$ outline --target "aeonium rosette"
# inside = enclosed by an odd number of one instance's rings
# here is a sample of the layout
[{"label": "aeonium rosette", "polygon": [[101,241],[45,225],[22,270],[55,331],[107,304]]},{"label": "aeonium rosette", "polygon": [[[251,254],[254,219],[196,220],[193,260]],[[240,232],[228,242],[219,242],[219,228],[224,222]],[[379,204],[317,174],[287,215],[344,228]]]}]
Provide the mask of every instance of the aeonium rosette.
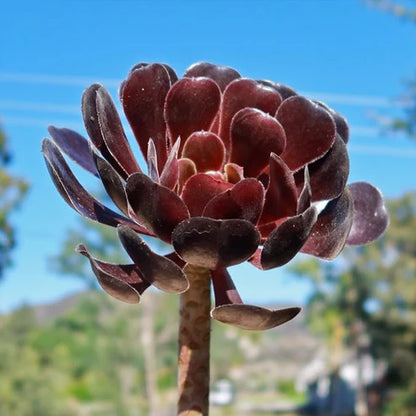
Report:
[{"label": "aeonium rosette", "polygon": [[[287,264],[299,251],[324,259],[334,259],[346,244],[359,245],[369,243],[382,234],[388,224],[388,216],[380,192],[365,181],[348,185],[349,163],[347,150],[348,126],[345,119],[323,103],[311,101],[286,86],[269,81],[260,81],[244,78],[232,68],[205,63],[191,65],[180,80],[167,64],[136,64],[120,87],[120,98],[125,114],[147,163],[146,175],[134,157],[115,106],[107,90],[99,84],[92,85],[83,93],[82,113],[89,140],[66,128],[49,127],[53,141],[44,139],[43,151],[50,174],[60,194],[71,207],[87,218],[117,228],[120,241],[133,264],[113,264],[94,258],[82,244],[76,249],[88,258],[99,283],[111,295],[128,303],[137,303],[150,284],[166,292],[179,293],[186,291],[190,284],[183,270],[185,264],[209,269],[214,290],[216,307],[210,312],[214,319],[248,329],[268,329],[292,319],[300,308],[272,310],[243,303],[226,268],[247,260],[259,269],[267,270]],[[64,153],[99,179],[121,213],[115,212],[98,201],[80,185],[60,152]],[[157,254],[145,243],[140,234],[156,237],[172,246],[174,251],[164,256]]]}]

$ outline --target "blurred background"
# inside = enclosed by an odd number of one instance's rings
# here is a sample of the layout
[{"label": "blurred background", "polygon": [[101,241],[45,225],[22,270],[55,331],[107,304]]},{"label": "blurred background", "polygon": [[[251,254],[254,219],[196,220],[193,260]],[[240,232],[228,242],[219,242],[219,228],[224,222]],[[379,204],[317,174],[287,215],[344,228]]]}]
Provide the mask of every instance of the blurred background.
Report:
[{"label": "blurred background", "polygon": [[[85,135],[79,103],[84,89],[95,81],[105,85],[116,100],[118,84],[136,62],[166,62],[180,74],[194,62],[205,61],[232,66],[247,78],[270,79],[289,86],[310,98],[325,101],[349,120],[351,131],[349,150],[351,161],[350,182],[365,179],[381,189],[388,201],[392,224],[383,238],[370,246],[345,250],[336,262],[326,263],[301,256],[284,268],[263,273],[247,264],[230,269],[245,302],[277,307],[301,305],[304,311],[293,322],[263,333],[248,332],[213,323],[211,415],[355,415],[416,416],[416,106],[416,2],[411,0],[149,1],[84,1],[4,2],[0,41],[0,416],[131,415],[171,415],[175,413],[177,297],[150,292],[138,307],[117,303],[99,291],[84,259],[73,251],[77,243],[85,242],[96,255],[110,261],[124,258],[113,232],[80,219],[55,192],[39,150],[49,124],[75,129]],[[101,194],[98,182],[74,168],[84,187]]]}]

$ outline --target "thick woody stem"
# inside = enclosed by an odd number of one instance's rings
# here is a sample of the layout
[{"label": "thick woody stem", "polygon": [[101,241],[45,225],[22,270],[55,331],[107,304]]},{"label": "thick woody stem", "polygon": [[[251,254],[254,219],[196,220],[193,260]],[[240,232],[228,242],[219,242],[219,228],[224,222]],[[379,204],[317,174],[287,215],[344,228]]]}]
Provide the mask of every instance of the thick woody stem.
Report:
[{"label": "thick woody stem", "polygon": [[178,383],[179,394],[178,407],[178,416],[207,416],[209,409],[209,372],[210,324],[210,274],[209,270],[199,267],[187,265],[184,269],[190,283],[190,287],[187,292],[181,294],[180,307],[179,340]]}]

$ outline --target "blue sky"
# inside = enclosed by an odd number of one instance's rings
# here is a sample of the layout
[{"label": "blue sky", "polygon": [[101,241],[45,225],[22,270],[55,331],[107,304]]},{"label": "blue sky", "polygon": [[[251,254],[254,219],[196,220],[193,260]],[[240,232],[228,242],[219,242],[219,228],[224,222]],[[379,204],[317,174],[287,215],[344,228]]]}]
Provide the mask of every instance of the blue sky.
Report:
[{"label": "blue sky", "polygon": [[[52,124],[83,130],[79,108],[82,91],[96,80],[109,87],[115,97],[118,83],[137,61],[168,62],[180,74],[193,62],[203,60],[234,66],[246,77],[271,79],[289,85],[313,98],[321,98],[347,117],[352,128],[350,145],[351,167],[350,181],[367,180],[377,185],[390,198],[415,188],[416,144],[402,137],[381,136],[373,115],[391,116],[402,112],[397,99],[404,90],[403,82],[412,76],[416,68],[416,48],[415,25],[366,6],[359,0],[241,1],[88,1],[5,2],[0,37],[0,115],[14,155],[11,171],[26,178],[32,183],[32,189],[21,210],[12,217],[18,228],[18,246],[14,253],[14,266],[8,270],[0,288],[0,312],[9,310],[23,302],[36,303],[54,300],[81,288],[77,281],[53,275],[48,268],[47,258],[56,253],[69,227],[77,223],[77,216],[58,196],[47,174],[40,152],[40,140],[47,135],[46,126]],[[232,274],[246,301],[303,303],[309,286],[281,270],[262,273],[249,266],[232,268]],[[81,180],[91,189],[96,189],[93,179],[83,175]]]}]

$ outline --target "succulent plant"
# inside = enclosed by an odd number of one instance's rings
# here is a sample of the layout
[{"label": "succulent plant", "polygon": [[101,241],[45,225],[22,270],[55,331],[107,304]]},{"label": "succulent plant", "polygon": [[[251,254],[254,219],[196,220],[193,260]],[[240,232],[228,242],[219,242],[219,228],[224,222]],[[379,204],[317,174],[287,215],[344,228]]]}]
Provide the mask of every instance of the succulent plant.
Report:
[{"label": "succulent plant", "polygon": [[[389,221],[380,191],[364,181],[347,185],[349,166],[347,147],[349,132],[346,119],[324,104],[307,99],[286,86],[269,81],[242,78],[233,68],[202,62],[191,65],[180,80],[169,65],[140,63],[133,68],[119,90],[122,107],[147,164],[147,173],[143,172],[132,152],[114,103],[106,89],[97,83],[87,88],[82,99],[82,112],[89,140],[66,128],[49,127],[53,141],[44,139],[43,151],[50,174],[60,194],[71,207],[87,218],[117,228],[120,241],[133,263],[127,265],[111,264],[93,257],[82,244],[77,250],[87,257],[100,284],[111,296],[134,304],[149,286],[190,297],[181,308],[205,309],[210,300],[210,279],[215,293],[215,306],[211,313],[212,318],[247,329],[259,330],[272,328],[291,319],[299,312],[299,307],[273,310],[243,303],[226,268],[248,260],[255,267],[265,270],[283,266],[301,252],[329,260],[335,258],[346,244],[358,245],[369,243],[382,234]],[[65,153],[85,169],[100,178],[108,194],[119,209],[118,213],[103,205],[84,189],[72,173],[61,152]],[[173,247],[172,253],[165,256],[157,254],[145,243],[140,234],[156,237]],[[197,296],[198,279],[202,275],[203,287]],[[187,323],[187,332],[194,330]]]}]

